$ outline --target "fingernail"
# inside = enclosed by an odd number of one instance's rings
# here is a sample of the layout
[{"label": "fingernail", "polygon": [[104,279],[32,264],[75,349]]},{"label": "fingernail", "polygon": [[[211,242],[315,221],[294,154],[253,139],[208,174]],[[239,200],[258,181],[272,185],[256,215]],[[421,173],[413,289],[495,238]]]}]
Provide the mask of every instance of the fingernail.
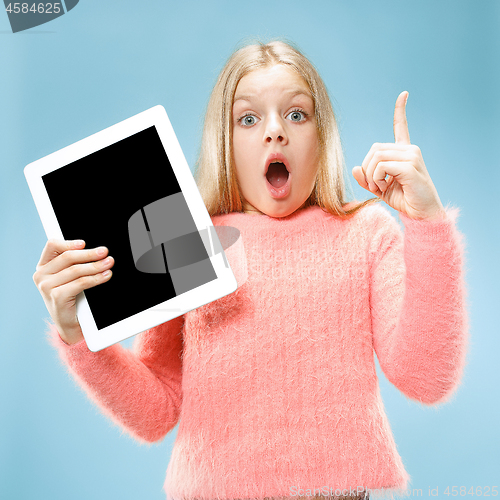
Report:
[{"label": "fingernail", "polygon": [[73,247],[79,247],[85,244],[86,243],[82,240],[74,240],[72,243]]},{"label": "fingernail", "polygon": [[97,254],[100,255],[104,255],[106,252],[106,248],[104,247],[99,247],[97,250]]}]

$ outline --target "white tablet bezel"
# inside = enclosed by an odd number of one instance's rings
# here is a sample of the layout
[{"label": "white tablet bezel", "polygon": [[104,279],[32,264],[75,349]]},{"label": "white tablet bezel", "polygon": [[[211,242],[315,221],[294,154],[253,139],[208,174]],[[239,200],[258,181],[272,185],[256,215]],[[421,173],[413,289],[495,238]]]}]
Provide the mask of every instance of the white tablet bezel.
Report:
[{"label": "white tablet bezel", "polygon": [[[48,239],[63,239],[63,235],[43,181],[42,176],[76,161],[146,129],[155,126],[194,221],[198,231],[203,231],[211,238],[217,238],[213,225],[163,105],[158,105],[36,161],[27,165],[24,170],[25,175],[43,226]],[[209,254],[217,279],[189,291],[104,328],[98,329],[83,291],[77,297],[77,314],[88,348],[95,352],[181,315],[191,310],[234,292],[237,287],[236,279],[223,253],[212,250]],[[220,242],[210,242],[213,248],[221,248]]]}]

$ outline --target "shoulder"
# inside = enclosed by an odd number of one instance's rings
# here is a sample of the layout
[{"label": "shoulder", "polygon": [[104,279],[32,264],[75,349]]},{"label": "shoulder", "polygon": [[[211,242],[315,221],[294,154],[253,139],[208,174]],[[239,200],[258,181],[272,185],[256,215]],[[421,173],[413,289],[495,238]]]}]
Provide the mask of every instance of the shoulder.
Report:
[{"label": "shoulder", "polygon": [[403,234],[402,227],[396,217],[382,202],[372,202],[359,209],[357,212],[348,219],[350,225],[349,232],[352,239],[357,241],[357,244],[364,246],[372,257],[391,248],[395,249],[400,248],[403,240]]},{"label": "shoulder", "polygon": [[[377,202],[372,202],[359,209],[354,215],[354,217],[358,217],[363,219],[367,219],[385,221],[395,220],[394,216],[390,212],[386,205],[379,201]],[[358,202],[351,202],[344,206],[344,208],[349,208],[354,205],[358,204]]]},{"label": "shoulder", "polygon": [[[364,229],[370,233],[375,233],[379,231],[401,231],[401,226],[395,217],[383,203],[379,202],[372,202],[359,209],[357,212],[347,219],[349,221],[354,225]],[[356,205],[359,202],[352,202],[344,206],[346,209]]]}]

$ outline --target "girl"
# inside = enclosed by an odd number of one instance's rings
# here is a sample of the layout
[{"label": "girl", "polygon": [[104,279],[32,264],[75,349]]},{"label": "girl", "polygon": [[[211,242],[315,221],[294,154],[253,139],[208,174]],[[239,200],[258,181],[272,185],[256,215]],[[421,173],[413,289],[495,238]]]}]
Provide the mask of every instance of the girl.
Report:
[{"label": "girl", "polygon": [[[200,189],[215,225],[239,228],[248,262],[248,280],[234,293],[139,335],[131,352],[117,344],[94,354],[87,349],[75,313],[75,297],[81,291],[109,280],[113,261],[105,249],[85,249],[82,241],[48,241],[34,276],[54,323],[51,327],[53,342],[73,375],[108,416],[142,442],[159,441],[181,420],[165,483],[168,498],[176,500],[294,498],[301,496],[361,498],[374,489],[389,496],[406,493],[409,477],[398,454],[380,396],[374,358],[374,351],[387,378],[407,396],[426,405],[446,402],[459,384],[466,352],[462,248],[454,220],[456,213],[443,208],[418,148],[410,143],[405,113],[406,91],[397,98],[394,117],[395,144],[374,144],[361,165],[352,169],[356,181],[400,213],[405,232],[379,203],[346,203],[342,151],[333,111],[324,84],[310,62],[300,52],[283,42],[245,46],[232,55],[219,77],[208,105],[197,174]],[[236,261],[231,264],[237,277],[243,274]]]}]

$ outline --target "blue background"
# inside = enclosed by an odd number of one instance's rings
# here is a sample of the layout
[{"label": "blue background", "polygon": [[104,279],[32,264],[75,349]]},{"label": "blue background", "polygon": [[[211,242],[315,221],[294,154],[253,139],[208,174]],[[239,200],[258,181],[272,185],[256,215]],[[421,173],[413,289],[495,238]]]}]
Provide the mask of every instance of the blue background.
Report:
[{"label": "blue background", "polygon": [[[500,2],[492,1],[316,1],[255,0],[251,2],[113,1],[82,0],[71,12],[53,21],[22,33],[12,34],[6,12],[0,10],[0,206],[1,213],[0,374],[0,499],[164,499],[163,482],[175,433],[154,446],[140,446],[107,421],[69,378],[43,334],[48,313],[32,278],[46,238],[23,174],[24,165],[157,104],[165,106],[190,166],[194,164],[199,145],[202,118],[211,87],[226,58],[241,41],[256,36],[263,38],[285,37],[295,42],[319,69],[329,89],[339,119],[348,168],[361,163],[373,142],[392,142],[393,103],[402,89],[410,91],[407,112],[412,143],[419,145],[443,203],[461,207],[459,228],[466,235],[471,345],[462,385],[452,402],[435,410],[409,401],[385,380],[379,370],[382,395],[400,454],[416,488],[427,498],[431,487],[444,499],[446,486],[487,487],[500,486],[498,375],[499,244],[498,197],[500,183],[498,155],[499,121]],[[74,203],[97,203],[111,186],[103,185],[96,170],[94,193]],[[355,187],[356,197],[366,199],[370,193]]]}]

